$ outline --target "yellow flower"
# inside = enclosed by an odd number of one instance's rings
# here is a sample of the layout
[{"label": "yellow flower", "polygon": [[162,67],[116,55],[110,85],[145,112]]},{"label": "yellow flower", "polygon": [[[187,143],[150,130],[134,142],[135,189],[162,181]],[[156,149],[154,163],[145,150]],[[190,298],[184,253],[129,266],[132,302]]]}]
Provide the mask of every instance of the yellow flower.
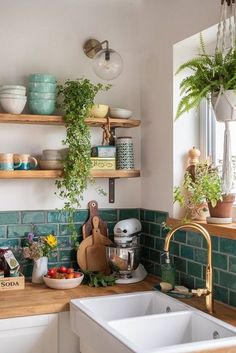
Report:
[{"label": "yellow flower", "polygon": [[50,234],[45,238],[45,242],[51,247],[52,247],[52,248],[57,246],[57,239],[54,235]]}]

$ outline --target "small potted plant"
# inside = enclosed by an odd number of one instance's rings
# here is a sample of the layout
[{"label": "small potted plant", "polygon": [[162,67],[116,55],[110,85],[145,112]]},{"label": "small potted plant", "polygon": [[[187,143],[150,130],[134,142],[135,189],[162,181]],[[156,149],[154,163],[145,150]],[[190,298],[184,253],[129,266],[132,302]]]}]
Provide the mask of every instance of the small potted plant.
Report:
[{"label": "small potted plant", "polygon": [[194,218],[199,220],[200,214],[204,213],[207,214],[207,207],[209,210],[211,218],[225,218],[230,219],[232,216],[232,207],[234,200],[234,194],[228,194],[226,195],[222,193],[222,181],[217,169],[205,162],[206,163],[200,163],[187,170],[184,175],[183,183],[178,187],[174,187],[174,202],[179,202],[180,206],[185,206],[187,210],[186,218]]}]

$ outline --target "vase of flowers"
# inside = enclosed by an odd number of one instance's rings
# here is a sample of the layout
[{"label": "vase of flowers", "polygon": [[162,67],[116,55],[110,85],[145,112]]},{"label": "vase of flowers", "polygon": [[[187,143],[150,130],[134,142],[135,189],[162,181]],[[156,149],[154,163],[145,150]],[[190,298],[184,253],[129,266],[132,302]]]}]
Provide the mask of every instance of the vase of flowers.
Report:
[{"label": "vase of flowers", "polygon": [[43,283],[43,276],[47,273],[48,269],[48,258],[51,254],[53,249],[57,248],[57,239],[54,235],[50,234],[44,237],[35,237],[34,233],[29,233],[26,244],[23,248],[23,254],[25,258],[30,259],[34,261],[32,276],[32,283]]}]

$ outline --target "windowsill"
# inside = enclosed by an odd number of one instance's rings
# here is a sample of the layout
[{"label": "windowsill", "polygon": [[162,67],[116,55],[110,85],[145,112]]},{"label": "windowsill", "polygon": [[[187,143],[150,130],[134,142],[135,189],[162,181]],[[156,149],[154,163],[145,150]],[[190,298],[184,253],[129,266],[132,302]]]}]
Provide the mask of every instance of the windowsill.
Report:
[{"label": "windowsill", "polygon": [[[235,222],[228,224],[221,224],[223,225],[217,224],[209,224],[204,221],[190,221],[192,222],[200,224],[212,235],[215,235],[221,237],[233,239],[236,239],[236,224]],[[178,225],[183,224],[183,220],[182,219],[168,218],[166,222],[168,226],[174,226]]]}]

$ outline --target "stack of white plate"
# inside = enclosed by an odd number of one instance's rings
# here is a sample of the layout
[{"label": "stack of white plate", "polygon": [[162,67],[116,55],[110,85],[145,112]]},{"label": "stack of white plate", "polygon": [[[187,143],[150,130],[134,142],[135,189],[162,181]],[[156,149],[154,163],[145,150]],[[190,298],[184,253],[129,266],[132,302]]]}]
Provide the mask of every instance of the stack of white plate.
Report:
[{"label": "stack of white plate", "polygon": [[25,106],[27,100],[26,93],[26,88],[25,86],[15,85],[3,85],[1,86],[0,87],[0,102],[2,107],[5,112],[12,114],[21,114]]}]

